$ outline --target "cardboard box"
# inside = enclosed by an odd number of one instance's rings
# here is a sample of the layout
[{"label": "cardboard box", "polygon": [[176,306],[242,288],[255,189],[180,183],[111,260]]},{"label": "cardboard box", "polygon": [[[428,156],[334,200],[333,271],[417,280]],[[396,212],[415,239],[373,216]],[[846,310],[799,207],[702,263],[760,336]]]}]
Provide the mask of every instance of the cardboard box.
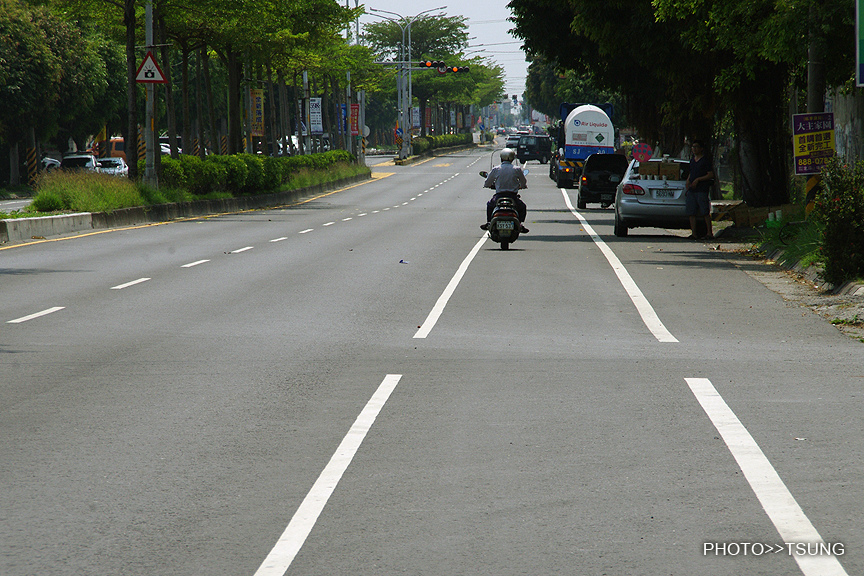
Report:
[{"label": "cardboard box", "polygon": [[639,166],[639,172],[640,176],[645,176],[658,175],[660,163],[658,162],[642,162]]},{"label": "cardboard box", "polygon": [[674,163],[659,163],[659,176],[661,177],[666,176],[668,180],[680,180],[681,172],[680,164],[672,162]]}]

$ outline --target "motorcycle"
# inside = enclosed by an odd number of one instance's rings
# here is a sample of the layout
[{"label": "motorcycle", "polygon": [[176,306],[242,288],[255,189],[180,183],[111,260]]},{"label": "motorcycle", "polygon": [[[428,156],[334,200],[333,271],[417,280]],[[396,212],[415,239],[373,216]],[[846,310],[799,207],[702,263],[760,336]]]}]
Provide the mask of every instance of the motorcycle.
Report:
[{"label": "motorcycle", "polygon": [[[522,227],[522,223],[519,218],[514,199],[507,197],[500,197],[497,201],[490,220],[487,230],[490,237],[493,242],[499,243],[502,250],[508,250],[511,243],[515,241],[519,236]],[[488,172],[482,171],[479,174],[484,178],[488,177]]]}]

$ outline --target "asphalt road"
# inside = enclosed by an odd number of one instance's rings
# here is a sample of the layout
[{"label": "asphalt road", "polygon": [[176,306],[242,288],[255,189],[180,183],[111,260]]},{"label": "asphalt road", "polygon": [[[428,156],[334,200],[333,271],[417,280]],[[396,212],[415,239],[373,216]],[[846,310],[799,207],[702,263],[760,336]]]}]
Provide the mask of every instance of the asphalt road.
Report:
[{"label": "asphalt road", "polygon": [[[183,575],[580,574],[819,575],[864,573],[861,347],[811,312],[785,302],[716,252],[657,229],[635,229],[627,239],[613,237],[611,210],[573,211],[540,164],[530,163],[528,233],[503,252],[480,232],[488,196],[476,172],[489,166],[489,153],[475,150],[407,166],[376,166],[376,179],[293,207],[121,230],[0,250],[0,575]],[[816,538],[836,555],[789,555],[789,548]]]}]

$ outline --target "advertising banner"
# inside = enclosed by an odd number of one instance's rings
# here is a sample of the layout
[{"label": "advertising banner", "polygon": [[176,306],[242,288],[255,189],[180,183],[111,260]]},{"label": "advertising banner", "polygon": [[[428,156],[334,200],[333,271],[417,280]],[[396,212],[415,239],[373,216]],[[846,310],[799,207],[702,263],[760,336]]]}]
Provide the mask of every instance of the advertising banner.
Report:
[{"label": "advertising banner", "polygon": [[262,137],[264,136],[264,89],[250,89],[251,113],[251,133],[253,136]]},{"label": "advertising banner", "polygon": [[359,125],[360,105],[357,103],[351,103],[350,126],[350,133],[352,136],[356,136],[360,135]]},{"label": "advertising banner", "polygon": [[319,135],[323,134],[322,103],[322,98],[310,98],[310,122],[311,134],[315,135]]},{"label": "advertising banner", "polygon": [[802,175],[819,174],[825,164],[835,153],[835,137],[833,113],[810,113],[793,115],[793,151],[795,163],[795,174]]}]

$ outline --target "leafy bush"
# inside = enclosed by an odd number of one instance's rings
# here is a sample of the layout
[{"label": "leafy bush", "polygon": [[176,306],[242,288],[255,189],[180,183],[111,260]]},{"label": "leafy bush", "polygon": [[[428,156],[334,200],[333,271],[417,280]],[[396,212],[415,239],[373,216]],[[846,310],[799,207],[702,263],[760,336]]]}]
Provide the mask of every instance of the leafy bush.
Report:
[{"label": "leafy bush", "polygon": [[162,156],[161,161],[161,167],[160,184],[172,187],[180,187],[184,188],[188,185],[185,173],[183,167],[179,161],[169,156]]},{"label": "leafy bush", "polygon": [[271,157],[265,157],[263,160],[263,168],[264,172],[263,179],[263,186],[265,190],[273,190],[279,188],[283,182],[283,164],[279,158]]},{"label": "leafy bush", "polygon": [[239,154],[240,159],[244,161],[248,170],[246,180],[243,188],[241,192],[247,194],[251,194],[260,193],[264,187],[264,169],[262,159],[255,155],[247,154]]},{"label": "leafy bush", "polygon": [[197,156],[185,154],[181,154],[178,158],[185,180],[185,187],[192,193],[196,195],[205,195],[208,191],[203,176],[203,166],[204,162]]},{"label": "leafy bush", "polygon": [[64,203],[60,194],[55,190],[48,189],[37,193],[29,206],[30,210],[28,211],[39,212],[52,212],[64,210]]},{"label": "leafy bush", "polygon": [[246,183],[247,176],[249,171],[246,162],[236,155],[227,156],[219,155],[211,155],[206,158],[205,163],[215,163],[224,166],[226,172],[224,189],[232,193],[239,194],[243,189]]},{"label": "leafy bush", "polygon": [[821,188],[816,199],[815,214],[822,227],[822,251],[824,262],[824,279],[837,287],[844,282],[864,275],[864,162],[860,161],[852,166],[845,164],[841,159],[834,157],[829,162],[822,172],[823,179]]},{"label": "leafy bush", "polygon": [[202,182],[199,189],[204,190],[203,194],[207,194],[216,191],[223,191],[227,190],[227,179],[228,170],[225,164],[203,161],[201,168],[201,174]]}]

